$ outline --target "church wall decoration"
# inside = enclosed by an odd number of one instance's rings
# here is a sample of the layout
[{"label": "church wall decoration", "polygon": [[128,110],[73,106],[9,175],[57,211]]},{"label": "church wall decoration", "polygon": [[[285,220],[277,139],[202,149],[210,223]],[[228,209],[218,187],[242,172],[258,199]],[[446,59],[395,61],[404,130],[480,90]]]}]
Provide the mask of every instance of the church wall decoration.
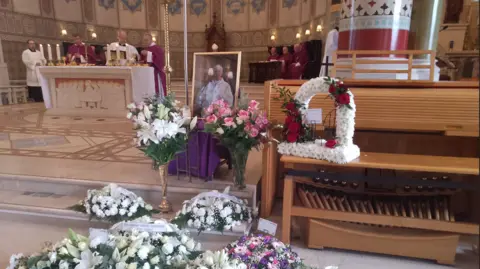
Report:
[{"label": "church wall decoration", "polygon": [[84,13],[84,17],[87,23],[88,22],[93,22],[95,17],[94,12],[94,1],[92,0],[84,0],[84,6],[83,4]]},{"label": "church wall decoration", "polygon": [[141,11],[142,3],[143,5],[143,0],[121,0],[122,4],[123,4],[123,8],[124,10],[128,10],[132,12],[132,13],[134,12]]},{"label": "church wall decoration", "polygon": [[171,4],[169,4],[168,9],[170,15],[172,16],[181,14],[181,12],[183,5],[181,1],[182,0],[176,0]]},{"label": "church wall decoration", "polygon": [[206,7],[207,5],[206,0],[190,0],[190,10],[191,14],[193,14],[199,16],[202,14],[204,14],[206,11]]},{"label": "church wall decoration", "polygon": [[255,12],[258,14],[262,11],[266,10],[265,9],[265,5],[266,1],[264,0],[251,0],[251,4],[254,11]]},{"label": "church wall decoration", "polygon": [[5,9],[9,8],[10,4],[10,0],[0,0],[0,8]]},{"label": "church wall decoration", "polygon": [[64,1],[68,4],[70,2],[76,2],[76,0],[66,0]]},{"label": "church wall decoration", "polygon": [[237,15],[241,13],[244,13],[244,8],[246,5],[245,0],[227,0],[226,4],[228,13],[232,13],[235,15]]},{"label": "church wall decoration", "polygon": [[115,8],[115,4],[116,0],[98,0],[98,5],[101,7],[105,8],[107,10],[113,8],[111,9]]},{"label": "church wall decoration", "polygon": [[46,15],[50,15],[53,11],[53,8],[51,0],[43,0],[39,3],[41,4],[41,9],[42,13]]},{"label": "church wall decoration", "polygon": [[297,4],[297,0],[282,0],[283,8],[287,8],[289,9],[296,5]]},{"label": "church wall decoration", "polygon": [[150,28],[158,28],[159,26],[159,15],[158,17],[159,5],[160,3],[156,0],[147,0],[147,17]]}]

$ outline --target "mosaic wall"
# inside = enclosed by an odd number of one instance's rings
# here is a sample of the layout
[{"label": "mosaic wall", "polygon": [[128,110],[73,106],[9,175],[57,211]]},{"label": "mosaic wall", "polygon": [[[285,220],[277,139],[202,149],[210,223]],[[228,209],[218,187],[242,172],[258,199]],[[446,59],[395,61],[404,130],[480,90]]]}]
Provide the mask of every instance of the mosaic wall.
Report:
[{"label": "mosaic wall", "polygon": [[[0,37],[3,41],[3,49],[11,80],[21,80],[25,78],[25,70],[20,58],[21,53],[26,47],[25,41],[31,37],[39,43],[58,43],[70,39],[61,35],[61,30],[67,30],[68,35],[79,32],[87,42],[98,43],[109,43],[116,40],[116,31],[120,28],[127,30],[129,43],[140,46],[143,33],[148,32],[157,37],[159,45],[163,45],[163,6],[156,0],[5,0],[0,0]],[[246,80],[248,75],[248,62],[263,60],[268,56],[266,47],[273,44],[270,38],[272,34],[276,36],[276,44],[292,44],[300,41],[295,37],[297,33],[302,33],[301,40],[321,38],[322,34],[315,32],[316,25],[326,23],[330,4],[325,0],[189,0],[187,9],[189,61],[191,62],[193,52],[205,51],[205,28],[210,25],[213,12],[217,13],[224,25],[227,33],[227,49],[231,51],[242,51],[242,80]],[[169,8],[171,59],[174,70],[173,78],[183,78],[183,0],[177,0]],[[306,29],[311,29],[312,36],[303,35]],[[90,36],[93,32],[98,36],[94,41]]]}]

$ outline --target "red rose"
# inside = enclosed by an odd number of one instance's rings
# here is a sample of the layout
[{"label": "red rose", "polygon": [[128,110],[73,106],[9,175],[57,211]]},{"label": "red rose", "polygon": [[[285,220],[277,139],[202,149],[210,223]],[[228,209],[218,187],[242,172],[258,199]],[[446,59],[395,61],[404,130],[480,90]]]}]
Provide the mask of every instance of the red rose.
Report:
[{"label": "red rose", "polygon": [[286,109],[290,111],[292,111],[296,110],[296,106],[294,102],[290,102],[286,105]]},{"label": "red rose", "polygon": [[287,126],[291,123],[295,121],[295,117],[291,116],[287,116],[285,120],[285,125],[287,125]]},{"label": "red rose", "polygon": [[336,140],[328,140],[325,145],[326,147],[330,148],[334,148],[336,146],[337,142]]},{"label": "red rose", "polygon": [[296,142],[298,138],[298,134],[296,133],[289,133],[287,136],[287,141],[291,143]]},{"label": "red rose", "polygon": [[336,91],[336,86],[335,88],[334,84],[331,84],[329,87],[329,93],[334,94]]},{"label": "red rose", "polygon": [[298,134],[300,129],[300,124],[296,122],[291,122],[288,126],[289,133],[293,133]]},{"label": "red rose", "polygon": [[337,101],[338,103],[343,105],[345,104],[349,104],[350,102],[350,98],[349,94],[345,93],[338,95],[337,97]]}]

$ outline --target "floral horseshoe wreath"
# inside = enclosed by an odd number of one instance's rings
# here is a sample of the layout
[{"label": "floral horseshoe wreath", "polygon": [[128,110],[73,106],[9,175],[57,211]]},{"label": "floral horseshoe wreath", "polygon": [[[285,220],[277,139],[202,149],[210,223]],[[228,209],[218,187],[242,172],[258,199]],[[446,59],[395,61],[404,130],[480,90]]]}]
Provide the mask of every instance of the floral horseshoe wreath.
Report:
[{"label": "floral horseshoe wreath", "polygon": [[[360,156],[360,150],[358,146],[353,143],[356,107],[354,101],[353,95],[349,89],[340,81],[336,79],[328,77],[318,77],[310,80],[302,85],[294,98],[283,106],[287,115],[284,127],[284,134],[286,141],[278,144],[278,152],[282,154],[308,158],[319,159],[341,164],[349,162]],[[309,129],[305,123],[306,114],[310,100],[318,93],[328,93],[331,98],[335,101],[336,109],[336,139],[327,141],[323,139],[310,140],[304,135],[309,132],[304,130]]]}]

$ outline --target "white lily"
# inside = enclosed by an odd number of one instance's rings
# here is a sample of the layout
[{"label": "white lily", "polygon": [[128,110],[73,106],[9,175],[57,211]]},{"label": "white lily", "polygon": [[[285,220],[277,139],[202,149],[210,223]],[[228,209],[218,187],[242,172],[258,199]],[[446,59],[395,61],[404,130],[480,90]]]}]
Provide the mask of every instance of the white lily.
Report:
[{"label": "white lily", "polygon": [[103,259],[103,257],[99,255],[96,255],[93,253],[88,249],[89,250],[86,250],[81,253],[81,257],[80,261],[75,268],[76,269],[91,269],[95,268],[95,266],[101,263]]}]

